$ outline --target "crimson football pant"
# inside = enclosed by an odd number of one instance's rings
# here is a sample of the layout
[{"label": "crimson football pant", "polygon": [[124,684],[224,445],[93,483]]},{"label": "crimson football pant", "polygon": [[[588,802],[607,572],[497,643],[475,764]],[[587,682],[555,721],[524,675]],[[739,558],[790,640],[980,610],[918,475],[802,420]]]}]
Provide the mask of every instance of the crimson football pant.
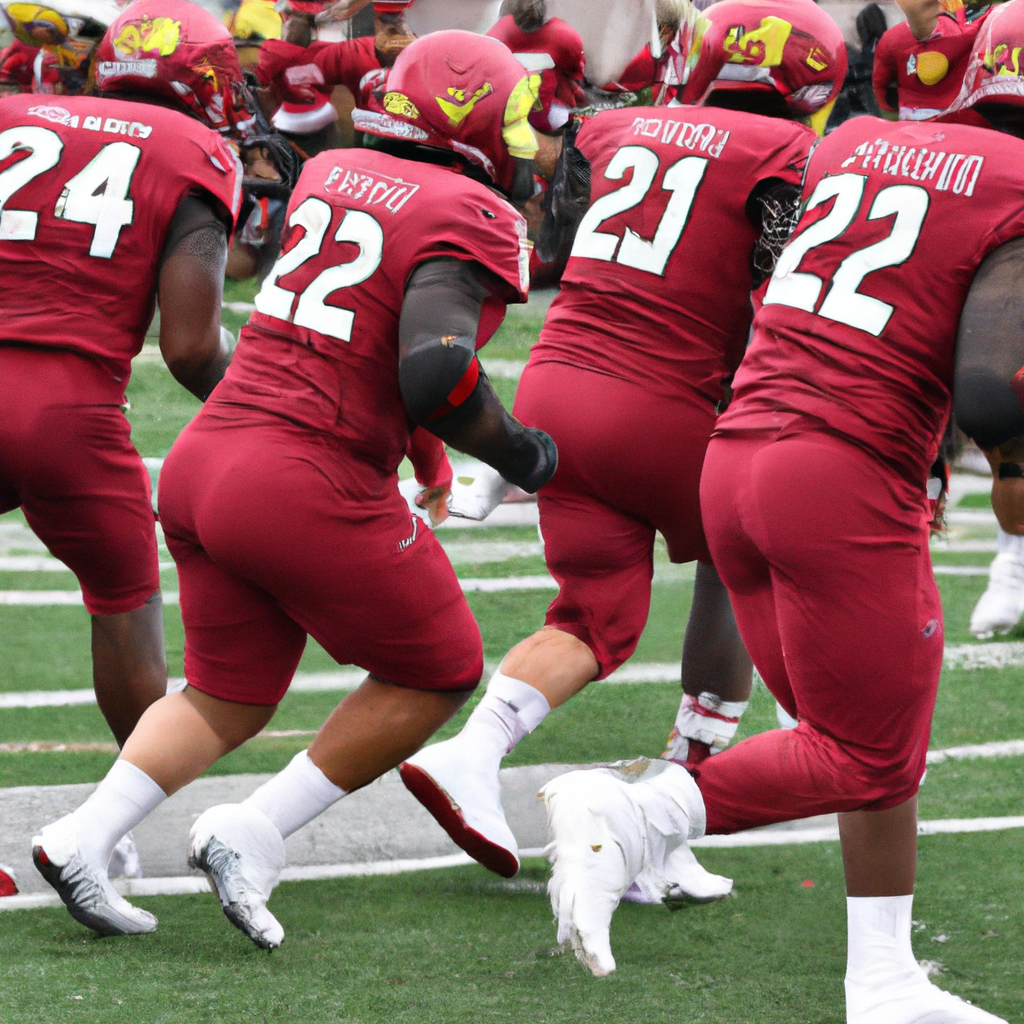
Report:
[{"label": "crimson football pant", "polygon": [[483,672],[482,639],[450,562],[432,532],[410,513],[394,478],[340,451],[336,441],[268,416],[243,423],[247,411],[206,407],[181,435],[165,461],[160,488],[161,522],[179,573],[181,609],[185,628],[185,674],[190,686],[217,698],[248,704],[276,705],[286,692],[310,634],[340,663],[357,665],[386,682],[421,690],[463,691],[475,688]]},{"label": "crimson football pant", "polygon": [[765,683],[787,712],[801,721],[795,730],[773,730],[750,738],[702,762],[697,779],[706,804],[708,833],[722,833],[825,813],[894,807],[915,795],[922,777],[943,655],[942,609],[930,562],[923,481],[918,490],[861,449],[832,435],[811,432],[784,437],[766,433],[718,436],[709,445],[700,489],[704,523],[715,565],[730,592],[741,636]]},{"label": "crimson football pant", "polygon": [[649,616],[655,531],[664,534],[671,562],[710,561],[699,515],[699,485],[702,463],[716,415],[710,402],[695,398],[665,398],[617,378],[556,362],[529,363],[518,386],[514,411],[523,424],[548,431],[558,445],[559,461],[555,476],[537,494],[546,563],[560,590],[548,610],[545,622],[577,637],[591,649],[601,668],[597,678],[604,678],[632,656]]},{"label": "crimson football pant", "polygon": [[69,351],[0,344],[0,514],[21,506],[30,527],[54,556],[63,561],[79,580],[87,610],[94,615],[121,614],[139,609],[160,587],[155,527],[148,473],[130,439],[130,426],[122,410],[124,385],[96,361]]}]

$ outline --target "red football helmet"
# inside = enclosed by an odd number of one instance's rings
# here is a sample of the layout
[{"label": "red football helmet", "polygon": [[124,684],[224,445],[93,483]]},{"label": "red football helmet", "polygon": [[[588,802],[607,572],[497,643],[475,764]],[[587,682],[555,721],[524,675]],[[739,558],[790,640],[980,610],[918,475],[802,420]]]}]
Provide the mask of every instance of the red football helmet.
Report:
[{"label": "red football helmet", "polygon": [[811,0],[721,0],[702,12],[709,23],[705,28],[700,53],[682,94],[685,103],[699,103],[714,91],[730,89],[768,89],[780,93],[792,115],[803,119],[818,114],[814,121],[824,121],[843,84],[847,67],[847,55],[843,35],[835,21]]},{"label": "red football helmet", "polygon": [[480,168],[501,188],[510,192],[516,175],[515,158],[533,159],[539,144],[527,118],[538,102],[540,75],[529,75],[505,45],[494,39],[469,32],[452,30],[432,33],[415,41],[401,53],[387,78],[380,110],[355,110],[352,118],[357,129],[379,136],[455,151]]},{"label": "red football helmet", "polygon": [[504,43],[528,72],[541,74],[540,109],[530,114],[530,123],[540,131],[554,132],[563,128],[568,121],[573,109],[584,106],[586,101],[581,85],[584,75],[584,45],[579,33],[570,25],[558,18],[551,18],[535,31],[529,32],[521,30],[516,24],[512,15],[506,15],[488,31],[488,35]]},{"label": "red football helmet", "polygon": [[1024,47],[1024,4],[1005,3],[989,13],[977,36],[960,93],[950,109],[951,112],[968,110],[980,103],[988,103],[1024,107],[1024,62],[1020,60]]},{"label": "red football helmet", "polygon": [[241,68],[230,32],[213,15],[188,0],[134,0],[111,25],[99,45],[95,58],[96,92],[152,95],[172,102],[216,130],[245,136],[252,118]]}]

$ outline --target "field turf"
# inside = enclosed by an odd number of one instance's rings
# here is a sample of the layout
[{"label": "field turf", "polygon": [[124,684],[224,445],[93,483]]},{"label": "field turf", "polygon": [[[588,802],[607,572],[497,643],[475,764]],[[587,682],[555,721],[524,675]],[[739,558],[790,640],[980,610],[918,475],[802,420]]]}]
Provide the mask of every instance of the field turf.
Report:
[{"label": "field turf", "polygon": [[[139,899],[162,920],[157,934],[135,939],[95,939],[58,909],[0,913],[0,1023],[85,1022],[348,1024],[604,1023],[613,1024],[840,1024],[845,930],[841,864],[837,843],[770,848],[704,850],[700,858],[710,869],[736,878],[736,894],[720,903],[679,912],[625,905],[616,914],[611,937],[620,968],[609,978],[596,981],[570,956],[556,952],[543,861],[528,861],[519,877],[507,883],[474,866],[377,878],[282,884],[271,905],[285,926],[288,941],[274,955],[261,954],[226,923],[210,895]],[[939,983],[1012,1021],[1024,1021],[1024,908],[1021,897],[1024,831],[922,837],[914,942],[917,957],[935,963]],[[593,761],[660,752],[680,697],[676,683],[597,685],[557,712],[517,747],[505,765]],[[89,687],[89,620],[81,607],[0,606],[0,694]],[[949,669],[943,674],[931,748],[1024,739],[1023,668]],[[930,768],[920,799],[923,819],[1024,815],[1024,757],[946,761]],[[129,392],[134,441],[144,456],[162,457],[198,407],[150,351],[137,362]],[[507,527],[441,533],[461,577],[535,576],[545,572],[533,528]],[[40,741],[107,744],[111,738],[95,706],[0,709],[0,745]],[[634,661],[670,663],[678,659],[693,573],[670,565],[659,548],[651,618]],[[470,594],[490,665],[542,622],[550,590]],[[114,758],[104,749],[56,752],[0,752],[0,787],[96,781]],[[258,738],[213,768],[211,774],[277,771],[309,737]],[[940,576],[948,644],[969,643],[969,612],[986,585],[984,576]],[[297,692],[287,695],[270,729],[315,731],[341,695],[335,692]],[[540,321],[528,314],[506,323],[482,358],[525,361]],[[0,590],[75,590],[70,573],[2,571]],[[758,684],[740,735],[775,727],[775,701]],[[164,611],[170,674],[180,676],[183,638],[177,606]],[[991,553],[936,549],[936,564],[984,567]],[[299,671],[324,673],[337,666],[311,641]],[[978,512],[989,507],[985,496],[968,494],[958,507]],[[516,381],[495,375],[498,392],[511,403]],[[251,287],[234,284],[225,298],[251,302]],[[237,331],[246,314],[225,311],[225,323]],[[480,552],[504,544],[519,553],[499,557]],[[964,536],[995,536],[991,527],[966,527]],[[178,589],[174,570],[161,574],[165,591]],[[475,700],[439,736],[457,731]],[[24,523],[19,513],[10,513],[0,526]],[[1003,640],[1024,641],[1021,627]]]}]

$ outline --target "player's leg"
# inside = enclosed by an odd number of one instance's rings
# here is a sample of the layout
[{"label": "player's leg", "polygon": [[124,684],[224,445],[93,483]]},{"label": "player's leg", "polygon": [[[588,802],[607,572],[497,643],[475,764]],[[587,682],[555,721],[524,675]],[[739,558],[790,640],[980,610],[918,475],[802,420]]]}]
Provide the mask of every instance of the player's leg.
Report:
[{"label": "player's leg", "polygon": [[[135,934],[154,930],[157,919],[126,902],[110,887],[106,868],[115,845],[169,796],[199,776],[207,767],[265,727],[288,685],[305,643],[305,634],[262,591],[218,568],[198,546],[167,536],[179,569],[183,618],[186,625],[186,675],[194,685],[156,701],[143,714],[111,770],[80,809],[44,828],[33,841],[33,856],[39,870],[59,894],[76,920],[103,934]],[[204,645],[215,639],[216,655],[210,658]]]},{"label": "player's leg", "polygon": [[748,706],[752,685],[753,664],[740,635],[728,591],[711,562],[697,561],[692,604],[684,637],[681,666],[683,697],[663,757],[679,761],[689,766],[696,766],[709,756],[726,748],[734,737],[741,717]]},{"label": "player's leg", "polygon": [[[120,745],[125,741],[143,711],[167,691],[155,529],[148,474],[130,440],[130,427],[120,408],[117,387],[90,361],[68,353],[22,352],[17,360],[5,351],[3,369],[10,372],[3,398],[15,404],[9,413],[22,424],[23,435],[6,456],[17,479],[21,505],[30,526],[51,551],[77,575],[92,622],[93,675],[99,706]],[[45,377],[42,395],[38,378]]]},{"label": "player's leg", "polygon": [[167,675],[161,594],[158,590],[139,608],[128,612],[91,616],[93,680],[98,705],[119,744],[123,746],[145,710],[166,693]]},{"label": "player's leg", "polygon": [[1014,628],[1024,615],[1024,537],[1011,535],[998,527],[996,556],[990,566],[988,586],[973,609],[970,621],[970,632],[982,640],[997,634],[1005,634]]},{"label": "player's leg", "polygon": [[[812,436],[769,444],[754,452],[726,439],[710,450],[703,489],[709,539],[733,596],[744,635],[755,600],[750,590],[752,558],[743,566],[744,542],[754,545],[769,565],[780,642],[791,689],[776,691],[784,707],[802,720],[795,730],[775,730],[752,738],[699,766],[698,781],[706,806],[708,831],[729,831],[793,817],[838,810],[847,886],[849,929],[847,1003],[850,1024],[908,1024],[947,1012],[949,1021],[995,1020],[932,986],[914,960],[910,940],[910,914],[916,865],[916,801],[941,663],[941,609],[928,556],[926,514],[915,507],[915,494],[867,456],[835,439]],[[751,637],[751,650],[759,666],[760,640]],[[774,690],[770,665],[764,675]]]},{"label": "player's leg", "polygon": [[[511,876],[519,869],[517,845],[502,810],[498,772],[503,758],[555,708],[566,702],[595,678],[603,678],[630,657],[646,623],[653,570],[654,526],[627,510],[652,484],[633,442],[641,420],[657,434],[659,425],[648,396],[634,387],[605,376],[559,364],[530,366],[517,391],[516,414],[526,423],[542,427],[554,437],[561,453],[558,472],[538,496],[546,563],[559,585],[559,594],[548,610],[545,627],[511,648],[459,736],[424,749],[402,766],[402,779],[462,848],[500,875]],[[649,442],[652,452],[679,446],[658,444],[659,435]]]},{"label": "player's leg", "polygon": [[[242,804],[213,807],[199,817],[190,835],[190,862],[208,872],[228,918],[259,945],[269,948],[281,943],[284,932],[265,906],[283,863],[284,839],[337,801],[397,765],[455,713],[478,683],[483,663],[481,636],[454,572],[435,536],[410,515],[397,490],[383,489],[377,472],[317,447],[315,467],[308,453],[286,444],[275,447],[272,431],[260,446],[263,462],[274,466],[274,484],[269,486],[264,472],[246,473],[244,453],[230,480],[235,502],[245,507],[258,503],[260,514],[244,521],[243,542],[239,541],[239,517],[204,520],[202,536],[212,555],[269,592],[294,624],[315,637],[338,662],[364,666],[370,677],[332,713],[309,748]],[[188,632],[207,652],[211,666],[220,655],[219,646],[195,625]]]}]

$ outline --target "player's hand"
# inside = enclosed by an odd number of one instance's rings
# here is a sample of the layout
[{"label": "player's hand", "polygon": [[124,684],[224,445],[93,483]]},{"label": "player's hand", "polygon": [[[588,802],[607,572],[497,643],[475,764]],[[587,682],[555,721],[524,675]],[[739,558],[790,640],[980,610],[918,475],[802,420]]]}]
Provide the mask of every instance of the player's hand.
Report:
[{"label": "player's hand", "polygon": [[437,527],[449,516],[448,502],[450,498],[450,489],[446,486],[437,487],[423,488],[414,498],[416,505],[427,512],[432,527]]},{"label": "player's hand", "polygon": [[447,513],[455,517],[478,521],[485,519],[503,500],[512,487],[497,471],[482,463],[472,475],[462,473],[453,480],[447,502]]}]

